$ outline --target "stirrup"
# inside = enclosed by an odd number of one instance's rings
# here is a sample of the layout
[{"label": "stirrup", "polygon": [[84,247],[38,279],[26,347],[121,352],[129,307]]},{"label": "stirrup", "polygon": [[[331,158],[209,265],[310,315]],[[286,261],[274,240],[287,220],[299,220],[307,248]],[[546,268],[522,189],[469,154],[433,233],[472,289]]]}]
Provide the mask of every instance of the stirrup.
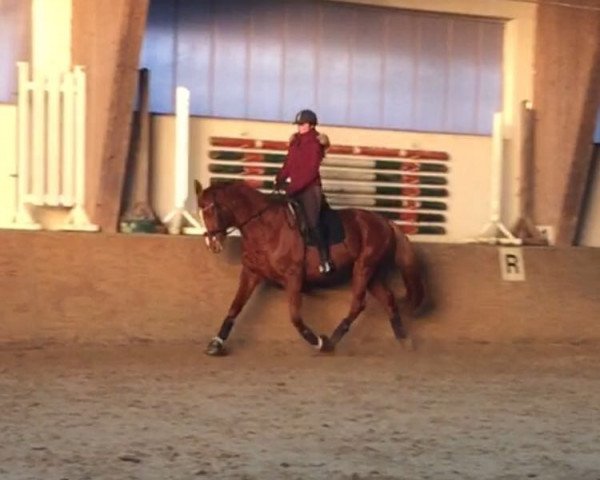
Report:
[{"label": "stirrup", "polygon": [[333,272],[334,269],[332,263],[328,261],[327,261],[323,263],[320,263],[319,268],[319,272],[321,273],[328,274],[332,272]]}]

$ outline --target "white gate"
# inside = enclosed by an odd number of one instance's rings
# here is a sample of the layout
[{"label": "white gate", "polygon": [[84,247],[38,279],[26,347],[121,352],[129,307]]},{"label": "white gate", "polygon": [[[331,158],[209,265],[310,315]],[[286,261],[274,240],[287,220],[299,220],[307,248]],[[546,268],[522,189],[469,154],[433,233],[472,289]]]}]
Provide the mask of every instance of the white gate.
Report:
[{"label": "white gate", "polygon": [[86,135],[86,78],[84,68],[78,65],[71,71],[36,75],[31,79],[29,63],[18,62],[17,141],[17,161],[11,176],[16,180],[15,210],[10,223],[2,227],[18,229],[40,229],[31,216],[30,207],[64,207],[70,209],[68,220],[60,229],[64,230],[97,231],[98,227],[90,222],[84,208],[85,199]]}]

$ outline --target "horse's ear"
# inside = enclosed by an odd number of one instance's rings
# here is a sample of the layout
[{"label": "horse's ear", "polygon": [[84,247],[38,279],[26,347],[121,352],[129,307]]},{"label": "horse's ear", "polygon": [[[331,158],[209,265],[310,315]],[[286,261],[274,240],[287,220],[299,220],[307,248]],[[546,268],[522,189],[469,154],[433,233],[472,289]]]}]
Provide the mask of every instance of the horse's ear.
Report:
[{"label": "horse's ear", "polygon": [[194,179],[194,184],[196,195],[199,196],[202,192],[202,186],[200,182],[196,179]]}]

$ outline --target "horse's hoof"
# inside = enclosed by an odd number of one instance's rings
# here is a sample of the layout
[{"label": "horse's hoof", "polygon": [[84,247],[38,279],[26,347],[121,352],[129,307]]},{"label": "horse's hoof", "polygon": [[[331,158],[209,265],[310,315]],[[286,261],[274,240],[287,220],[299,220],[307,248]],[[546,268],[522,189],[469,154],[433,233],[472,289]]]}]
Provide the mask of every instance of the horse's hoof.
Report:
[{"label": "horse's hoof", "polygon": [[403,341],[407,339],[408,338],[408,334],[407,331],[402,328],[403,329],[399,329],[396,333],[395,331],[396,337],[399,341]]},{"label": "horse's hoof", "polygon": [[319,336],[320,341],[319,350],[319,351],[325,353],[331,353],[334,351],[335,347],[334,345],[328,337],[324,335]]},{"label": "horse's hoof", "polygon": [[404,348],[412,351],[416,350],[416,346],[412,336],[408,336],[402,340],[401,344]]},{"label": "horse's hoof", "polygon": [[205,353],[210,356],[224,356],[228,354],[221,339],[216,338],[211,340],[206,348]]}]

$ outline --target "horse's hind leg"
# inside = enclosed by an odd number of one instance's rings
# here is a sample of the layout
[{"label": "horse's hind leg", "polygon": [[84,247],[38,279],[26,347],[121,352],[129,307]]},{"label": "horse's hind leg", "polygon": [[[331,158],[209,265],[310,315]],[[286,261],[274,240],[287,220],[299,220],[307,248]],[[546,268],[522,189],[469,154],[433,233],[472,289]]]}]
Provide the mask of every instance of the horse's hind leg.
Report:
[{"label": "horse's hind leg", "polygon": [[223,344],[227,339],[234,325],[234,321],[260,281],[260,277],[243,266],[241,273],[237,292],[231,305],[230,309],[221,326],[218,334],[209,343],[206,349],[206,354],[213,356],[221,356],[227,354]]},{"label": "horse's hind leg", "polygon": [[395,337],[399,340],[405,339],[407,336],[406,330],[401,320],[398,305],[394,294],[381,278],[374,277],[368,287],[369,291],[374,297],[378,299],[385,308],[388,313],[390,321]]}]

